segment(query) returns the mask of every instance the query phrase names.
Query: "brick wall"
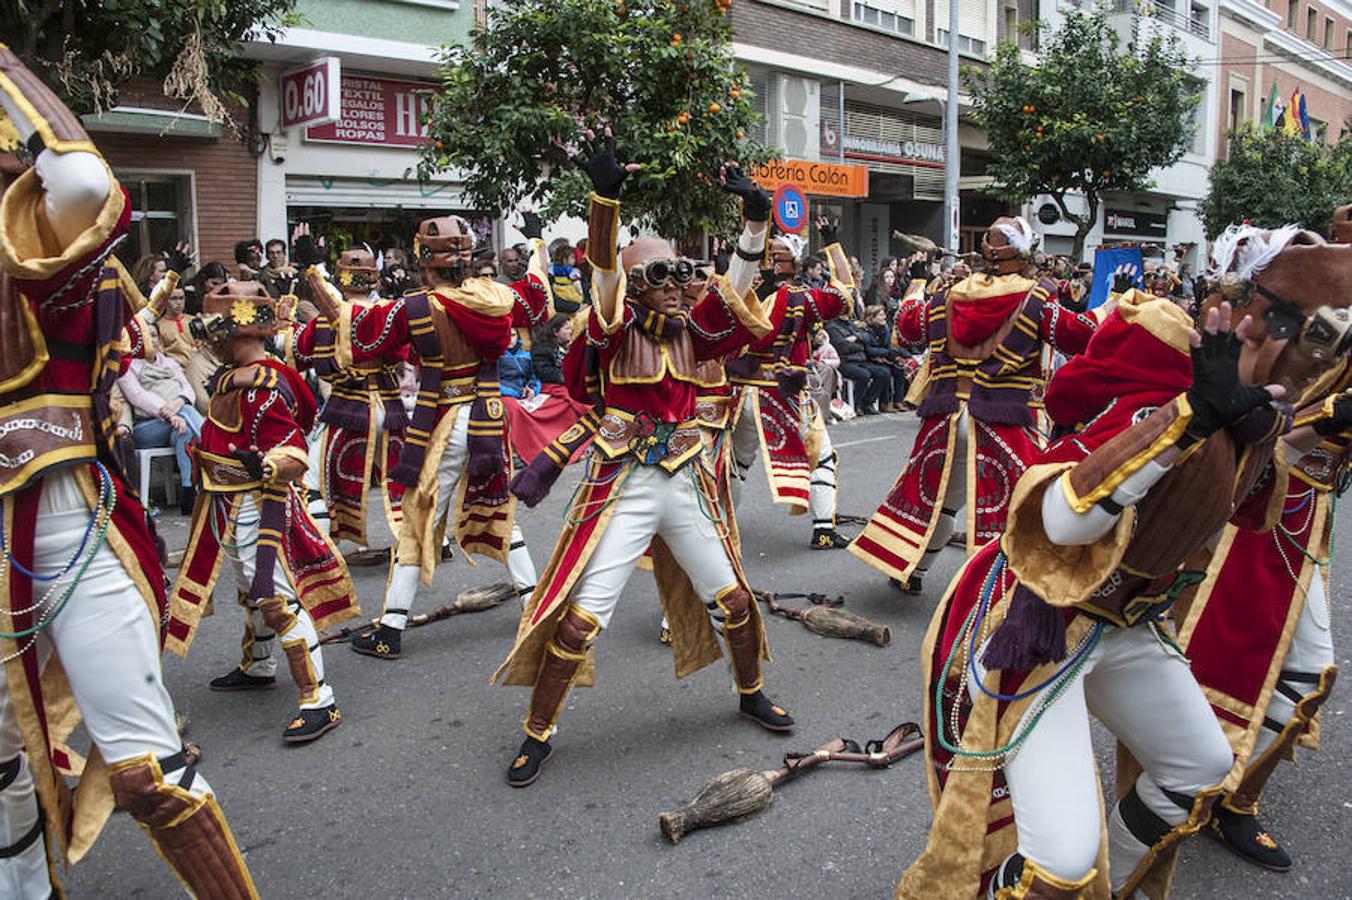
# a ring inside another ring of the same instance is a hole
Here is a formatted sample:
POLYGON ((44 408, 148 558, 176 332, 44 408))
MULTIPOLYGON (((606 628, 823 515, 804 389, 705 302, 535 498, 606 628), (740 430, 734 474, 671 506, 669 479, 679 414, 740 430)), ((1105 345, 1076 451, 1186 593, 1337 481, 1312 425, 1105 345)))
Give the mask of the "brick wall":
POLYGON ((255 236, 256 219, 257 162, 241 140, 227 133, 218 139, 196 139, 99 132, 92 136, 113 168, 190 171, 194 173, 199 261, 221 261, 233 271, 233 244, 239 240, 256 237, 266 240, 273 235, 255 236))
POLYGON ((770 49, 801 52, 807 57, 890 73, 904 73, 907 77, 923 83, 942 85, 946 83, 947 68, 945 51, 825 16, 800 12, 771 4, 742 0, 731 5, 731 15, 736 41, 770 49))

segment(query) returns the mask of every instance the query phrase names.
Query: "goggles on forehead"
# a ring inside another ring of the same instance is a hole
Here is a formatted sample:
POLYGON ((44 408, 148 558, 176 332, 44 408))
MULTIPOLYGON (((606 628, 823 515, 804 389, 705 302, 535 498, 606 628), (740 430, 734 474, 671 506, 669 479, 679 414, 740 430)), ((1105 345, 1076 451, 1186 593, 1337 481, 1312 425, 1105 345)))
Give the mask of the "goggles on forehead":
POLYGON ((692 261, 685 258, 657 259, 630 268, 627 274, 630 286, 639 290, 661 287, 671 283, 684 288, 696 278, 696 270, 692 261))

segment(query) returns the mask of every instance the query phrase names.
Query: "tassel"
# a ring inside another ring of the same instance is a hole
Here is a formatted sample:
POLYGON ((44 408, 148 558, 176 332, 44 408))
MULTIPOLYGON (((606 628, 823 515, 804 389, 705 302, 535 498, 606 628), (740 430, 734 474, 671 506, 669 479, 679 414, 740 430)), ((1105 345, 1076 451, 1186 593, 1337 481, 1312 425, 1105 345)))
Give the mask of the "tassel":
POLYGON ((986 668, 1020 672, 1029 671, 1040 665, 1063 660, 1067 653, 1064 615, 1061 610, 1049 605, 1020 583, 1015 589, 1006 618, 988 642, 982 661, 986 668))

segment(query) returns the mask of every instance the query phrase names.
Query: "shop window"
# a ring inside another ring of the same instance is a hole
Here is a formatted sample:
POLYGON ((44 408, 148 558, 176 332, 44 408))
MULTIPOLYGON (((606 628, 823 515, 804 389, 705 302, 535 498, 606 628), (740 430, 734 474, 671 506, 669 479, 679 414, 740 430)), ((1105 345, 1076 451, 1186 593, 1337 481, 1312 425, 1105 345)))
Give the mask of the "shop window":
POLYGON ((192 177, 186 174, 117 172, 117 177, 128 193, 131 209, 128 238, 118 255, 129 266, 142 256, 171 248, 180 240, 195 242, 195 227, 192 177))
POLYGON ((914 6, 910 3, 896 3, 889 0, 855 0, 852 5, 852 17, 853 21, 903 35, 910 36, 914 34, 914 6))

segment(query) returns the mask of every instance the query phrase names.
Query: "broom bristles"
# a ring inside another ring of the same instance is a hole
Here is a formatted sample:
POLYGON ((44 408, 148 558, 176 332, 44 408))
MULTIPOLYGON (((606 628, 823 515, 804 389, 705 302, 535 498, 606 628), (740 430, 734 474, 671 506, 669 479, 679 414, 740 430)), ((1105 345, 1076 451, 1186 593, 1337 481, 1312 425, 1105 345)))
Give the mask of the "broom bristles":
POLYGON ((769 806, 773 797, 772 781, 763 773, 741 768, 722 773, 707 784, 686 804, 677 810, 659 814, 659 825, 663 833, 671 843, 676 844, 689 832, 714 825, 737 821, 757 814, 769 806))
POLYGON ((890 630, 886 627, 844 610, 836 608, 817 606, 804 611, 802 618, 803 623, 810 631, 825 637, 865 640, 879 646, 887 646, 890 642, 890 630))
POLYGON ((517 595, 517 588, 511 582, 501 582, 480 587, 468 589, 459 593, 451 605, 456 611, 464 613, 483 611, 494 607, 517 595))

